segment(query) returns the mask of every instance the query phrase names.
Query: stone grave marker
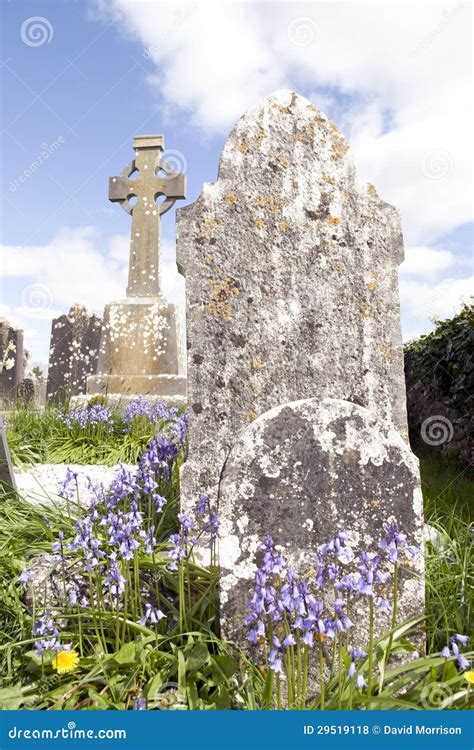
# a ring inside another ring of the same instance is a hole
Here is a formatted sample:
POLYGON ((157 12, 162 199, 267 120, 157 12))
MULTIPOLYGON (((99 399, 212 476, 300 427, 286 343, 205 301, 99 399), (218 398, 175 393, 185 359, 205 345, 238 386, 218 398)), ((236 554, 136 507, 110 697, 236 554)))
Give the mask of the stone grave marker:
POLYGON ((97 371, 96 375, 87 378, 87 396, 106 393, 109 399, 125 400, 138 394, 161 399, 184 400, 186 395, 186 382, 179 327, 179 312, 176 305, 169 303, 163 295, 160 280, 160 216, 167 212, 177 200, 185 197, 185 175, 176 173, 162 157, 164 149, 164 137, 160 135, 134 137, 135 159, 125 167, 120 175, 109 179, 109 200, 120 203, 124 210, 132 216, 128 286, 125 299, 110 303, 105 307, 97 371), (161 203, 157 202, 160 197, 165 198, 161 203))
POLYGON ((3 416, 0 415, 0 490, 17 490, 15 476, 11 459, 3 416))
POLYGON ((23 341, 23 331, 16 329, 4 318, 0 318, 0 363, 5 362, 2 369, 0 366, 0 400, 10 404, 16 400, 18 386, 24 377, 25 371, 25 355, 23 341))
POLYGON ((52 320, 51 338, 47 384, 47 400, 59 401, 85 393, 87 377, 96 372, 101 332, 101 320, 99 316, 92 313, 84 306, 76 304, 70 308, 68 315, 63 315, 52 320))
MULTIPOLYGON (((224 633, 239 633, 229 624, 249 593, 257 535, 271 534, 292 553, 306 556, 333 526, 341 503, 340 525, 352 522, 355 532, 376 537, 389 508, 405 522, 419 541, 421 530, 418 469, 408 446, 397 268, 403 259, 403 242, 398 211, 380 198, 374 186, 360 183, 348 152, 348 144, 333 123, 308 100, 291 91, 280 91, 265 99, 240 119, 223 148, 217 182, 205 185, 197 202, 177 211, 177 257, 179 270, 186 276, 189 430, 189 456, 181 471, 182 508, 191 508, 202 491, 221 504, 220 553, 224 570, 223 589, 224 633), (298 438, 300 427, 309 434, 323 424, 335 436, 323 443, 315 438, 307 448, 298 438), (353 432, 370 432, 374 454, 366 454, 353 432), (347 515, 342 494, 352 477, 354 512, 347 515), (312 405, 293 419, 293 401, 312 405), (308 518, 315 533, 306 534, 301 526, 308 518), (328 475, 319 475, 312 463, 320 461, 328 475), (317 482, 311 498, 305 475, 317 482), (302 462, 301 472, 290 473, 291 462, 302 462), (268 477, 258 456, 268 457, 268 477), (384 503, 379 512, 370 504, 377 499, 384 503), (327 515, 327 522, 317 524, 320 513, 327 515), (293 516, 295 531, 288 527, 293 516), (280 474, 284 485, 278 490, 280 474)), ((406 608, 421 611, 422 586, 406 608)))

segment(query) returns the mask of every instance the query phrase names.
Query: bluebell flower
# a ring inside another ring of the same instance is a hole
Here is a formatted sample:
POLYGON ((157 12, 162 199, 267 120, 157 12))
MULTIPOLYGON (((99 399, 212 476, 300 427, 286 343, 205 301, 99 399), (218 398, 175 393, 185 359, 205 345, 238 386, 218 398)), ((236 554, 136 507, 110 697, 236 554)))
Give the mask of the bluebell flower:
POLYGON ((135 701, 133 705, 133 710, 146 710, 147 703, 145 697, 141 696, 139 696, 135 701))
POLYGON ((198 501, 196 505, 196 513, 199 515, 203 515, 209 511, 210 502, 208 494, 201 494, 198 501))
POLYGON ((146 625, 149 620, 151 624, 156 624, 166 617, 164 613, 159 609, 153 606, 149 603, 145 603, 145 611, 142 617, 138 622, 142 625, 146 625))
POLYGON ((26 585, 27 584, 31 581, 33 577, 33 573, 29 570, 28 569, 24 569, 20 575, 18 579, 18 583, 22 585, 26 585))

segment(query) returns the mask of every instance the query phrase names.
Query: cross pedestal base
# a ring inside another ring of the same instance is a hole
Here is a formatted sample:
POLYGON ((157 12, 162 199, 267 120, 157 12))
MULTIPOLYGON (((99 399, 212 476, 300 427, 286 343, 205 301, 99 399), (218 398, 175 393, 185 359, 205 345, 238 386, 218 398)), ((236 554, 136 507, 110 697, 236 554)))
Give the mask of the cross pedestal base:
POLYGON ((184 400, 186 396, 186 382, 180 337, 179 312, 178 307, 160 298, 136 297, 111 303, 105 306, 97 373, 87 378, 87 398, 96 395, 116 396, 121 398, 139 395, 160 397, 165 400, 184 400))

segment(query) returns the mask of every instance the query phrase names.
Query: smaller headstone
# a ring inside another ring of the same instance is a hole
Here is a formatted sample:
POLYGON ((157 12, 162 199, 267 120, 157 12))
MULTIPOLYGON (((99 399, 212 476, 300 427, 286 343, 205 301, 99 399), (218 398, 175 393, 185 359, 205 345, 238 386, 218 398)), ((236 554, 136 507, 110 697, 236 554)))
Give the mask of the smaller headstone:
POLYGON ((12 490, 16 491, 17 488, 8 443, 3 417, 0 417, 0 490, 12 490))
POLYGON ((9 403, 16 401, 18 385, 24 377, 25 369, 25 362, 23 340, 23 331, 16 329, 4 318, 0 318, 0 400, 9 403))
POLYGON ((86 392, 87 377, 96 372, 100 344, 101 328, 101 319, 98 315, 91 313, 84 305, 73 305, 67 315, 62 315, 52 321, 51 342, 47 384, 47 400, 62 401, 73 396, 77 396, 86 392))
POLYGON ((18 401, 25 405, 31 405, 35 403, 35 383, 33 377, 27 376, 20 382, 17 389, 17 393, 18 401))
MULTIPOLYGON (((380 420, 369 410, 348 401, 327 398, 304 400, 283 404, 260 416, 241 433, 230 452, 222 472, 219 490, 219 555, 221 570, 221 626, 223 635, 245 647, 247 631, 245 617, 257 568, 257 550, 268 533, 280 545, 295 571, 306 574, 315 569, 315 553, 318 545, 331 540, 338 531, 348 531, 358 549, 377 550, 380 538, 384 536, 384 523, 396 519, 411 542, 421 548, 423 543, 422 497, 416 457, 389 419, 380 420)), ((424 609, 423 562, 421 554, 413 568, 418 577, 401 577, 398 610, 400 622, 421 613, 424 609)), ((361 646, 366 642, 368 627, 368 607, 361 607, 350 614, 355 626, 354 638, 361 646)), ((375 626, 379 633, 387 629, 388 621, 380 619, 375 626)))

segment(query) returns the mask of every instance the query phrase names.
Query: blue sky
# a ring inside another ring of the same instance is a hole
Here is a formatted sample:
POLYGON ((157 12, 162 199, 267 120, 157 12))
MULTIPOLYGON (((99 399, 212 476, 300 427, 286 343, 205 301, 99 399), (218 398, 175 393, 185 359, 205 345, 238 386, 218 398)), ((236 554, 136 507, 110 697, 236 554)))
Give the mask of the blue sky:
MULTIPOLYGON (((117 206, 107 202, 108 179, 132 159, 131 141, 135 134, 164 132, 167 149, 177 150, 188 175, 188 202, 196 200, 203 182, 215 180, 219 155, 232 124, 244 110, 278 87, 294 88, 310 98, 337 123, 349 139, 361 176, 376 185, 381 195, 401 209, 407 256, 401 275, 402 316, 405 339, 432 329, 429 317, 451 315, 472 290, 471 166, 468 159, 472 121, 468 108, 469 94, 470 8, 462 4, 433 4, 429 6, 298 3, 133 2, 125 0, 4 1, 2 5, 2 128, 1 139, 2 177, 1 237, 2 251, 0 314, 23 328, 33 362, 46 362, 51 318, 80 301, 100 313, 105 303, 125 293, 130 218, 117 206)), ((173 264, 174 215, 171 211, 163 220, 166 291, 175 301, 182 302, 183 284, 173 264)))

